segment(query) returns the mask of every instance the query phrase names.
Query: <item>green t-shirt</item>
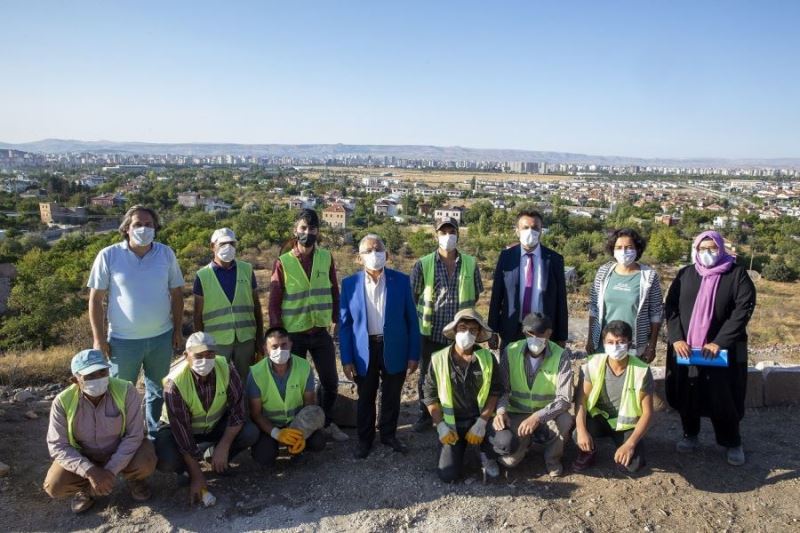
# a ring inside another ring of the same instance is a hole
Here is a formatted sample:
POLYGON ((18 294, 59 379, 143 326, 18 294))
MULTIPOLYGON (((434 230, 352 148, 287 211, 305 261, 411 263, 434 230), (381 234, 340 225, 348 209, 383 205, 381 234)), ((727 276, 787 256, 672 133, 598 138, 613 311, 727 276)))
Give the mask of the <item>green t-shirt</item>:
POLYGON ((604 296, 604 311, 603 326, 614 320, 621 320, 627 323, 633 328, 635 327, 637 313, 638 309, 641 278, 641 272, 637 272, 627 275, 623 275, 617 274, 614 270, 611 274, 604 296))

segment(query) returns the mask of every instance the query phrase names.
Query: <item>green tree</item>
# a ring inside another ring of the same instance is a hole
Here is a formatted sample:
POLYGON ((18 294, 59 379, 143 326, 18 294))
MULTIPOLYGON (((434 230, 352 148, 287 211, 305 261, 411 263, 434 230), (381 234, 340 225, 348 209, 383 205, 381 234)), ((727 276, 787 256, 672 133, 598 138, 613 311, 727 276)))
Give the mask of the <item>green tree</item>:
POLYGON ((430 233, 422 229, 420 229, 411 233, 408 238, 408 246, 410 250, 415 257, 419 258, 431 252, 433 247, 432 237, 430 233))
POLYGON ((798 280, 798 271, 789 266, 781 259, 775 260, 767 264, 762 271, 762 275, 768 280, 780 282, 792 282, 798 280))
POLYGON ((646 256, 658 263, 674 263, 685 258, 689 247, 689 242, 681 237, 675 228, 666 226, 654 230, 650 237, 646 251, 646 256))

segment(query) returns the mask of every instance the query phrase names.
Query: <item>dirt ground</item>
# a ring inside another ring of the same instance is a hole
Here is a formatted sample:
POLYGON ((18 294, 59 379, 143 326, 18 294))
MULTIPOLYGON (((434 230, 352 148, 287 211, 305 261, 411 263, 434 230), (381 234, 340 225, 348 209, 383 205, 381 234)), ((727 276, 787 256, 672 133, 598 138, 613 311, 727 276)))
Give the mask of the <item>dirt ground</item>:
MULTIPOLYGON (((549 480, 541 456, 532 456, 505 477, 483 484, 476 454, 470 457, 465 480, 450 486, 439 481, 435 473, 437 442, 434 430, 418 435, 409 428, 416 415, 414 378, 406 384, 399 436, 411 446, 408 456, 399 455, 379 444, 364 462, 352 458, 352 442, 330 443, 323 452, 282 460, 274 470, 261 469, 245 452, 236 458, 232 476, 209 475, 210 487, 219 500, 215 508, 189 507, 187 488, 178 486, 175 476, 156 473, 151 480, 155 497, 144 506, 132 503, 122 480, 111 497, 99 499, 94 508, 79 517, 70 513, 68 501, 51 501, 40 488, 49 464, 45 441, 47 401, 33 402, 40 417, 31 421, 22 414, 32 405, 6 403, 0 416, 0 460, 11 466, 11 475, 0 479, 0 517, 3 531, 89 530, 94 531, 236 531, 263 530, 312 531, 482 531, 502 529, 540 531, 800 531, 799 426, 797 406, 748 411, 742 426, 748 463, 739 469, 726 465, 723 451, 715 446, 709 424, 703 426, 701 451, 689 456, 675 454, 673 449, 680 432, 680 421, 674 412, 658 412, 655 424, 645 441, 647 462, 643 472, 632 477, 618 472, 613 464, 611 443, 601 442, 598 466, 584 475, 567 472, 564 478, 549 480)), ((564 464, 570 465, 576 449, 569 445, 564 464)))

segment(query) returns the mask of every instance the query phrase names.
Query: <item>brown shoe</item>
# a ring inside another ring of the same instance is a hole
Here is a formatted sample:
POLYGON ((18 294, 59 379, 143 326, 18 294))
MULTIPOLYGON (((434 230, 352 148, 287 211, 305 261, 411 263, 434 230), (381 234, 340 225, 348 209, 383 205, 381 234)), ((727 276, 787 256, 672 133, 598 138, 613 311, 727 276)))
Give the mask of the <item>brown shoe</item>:
POLYGON ((77 514, 82 513, 91 508, 95 501, 87 492, 80 491, 73 496, 71 503, 71 509, 73 513, 77 514))
POLYGON ((141 502, 149 500, 152 494, 151 490, 148 484, 145 480, 129 480, 128 483, 132 499, 136 501, 141 502))

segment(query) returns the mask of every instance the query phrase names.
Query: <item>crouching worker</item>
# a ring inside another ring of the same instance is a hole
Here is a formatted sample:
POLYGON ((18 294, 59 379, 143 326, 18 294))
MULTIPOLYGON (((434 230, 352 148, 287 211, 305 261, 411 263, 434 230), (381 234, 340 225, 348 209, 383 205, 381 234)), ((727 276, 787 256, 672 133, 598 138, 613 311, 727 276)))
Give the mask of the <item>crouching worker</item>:
POLYGON ((612 438, 617 448, 613 458, 622 472, 635 472, 645 464, 642 440, 646 433, 652 418, 653 392, 654 385, 652 374, 647 364, 629 352, 633 329, 625 322, 616 320, 608 323, 601 334, 605 352, 592 355, 581 370, 583 384, 577 400, 578 408, 576 419, 576 441, 580 452, 573 465, 575 471, 585 470, 594 463, 596 453, 595 438, 607 436, 612 438))
POLYGON ((574 391, 570 352, 549 340, 552 333, 552 323, 549 318, 539 313, 530 313, 523 319, 522 328, 525 339, 511 343, 503 350, 500 360, 506 391, 499 401, 493 424, 495 430, 512 429, 512 441, 510 453, 497 459, 504 467, 515 467, 523 460, 529 449, 544 453, 545 466, 550 477, 559 477, 563 472, 562 459, 565 442, 573 425, 573 419, 569 412, 574 391))
POLYGON ((487 477, 499 476, 499 469, 496 459, 499 453, 507 454, 511 443, 512 436, 509 430, 496 431, 489 422, 493 415, 498 399, 504 390, 500 371, 495 371, 495 360, 491 352, 476 345, 477 342, 486 342, 493 334, 482 318, 474 309, 463 309, 456 314, 453 321, 443 328, 444 338, 454 339, 454 344, 432 354, 431 363, 423 388, 423 401, 430 413, 442 446, 439 457, 437 473, 444 482, 452 482, 460 477, 468 444, 480 446, 483 471, 487 477))
POLYGON ((142 502, 150 498, 151 492, 145 480, 154 472, 156 464, 156 455, 152 444, 145 436, 143 399, 130 382, 109 377, 109 364, 100 350, 83 350, 74 356, 71 363, 72 385, 58 395, 52 404, 47 439, 50 454, 54 461, 45 477, 44 490, 53 498, 72 496, 71 510, 76 513, 84 512, 93 505, 95 497, 112 493, 119 473, 127 480, 132 499, 142 502))
POLYGON ((247 387, 251 419, 260 430, 259 437, 251 452, 254 460, 263 466, 273 466, 276 460, 281 446, 286 446, 291 455, 300 454, 303 450, 320 451, 326 446, 326 437, 322 430, 325 420, 324 410, 317 405, 314 384, 314 373, 306 359, 291 354, 291 342, 287 330, 281 327, 273 327, 268 330, 266 336, 266 352, 269 356, 251 367, 247 387))
POLYGON ((229 468, 229 460, 255 443, 258 436, 257 428, 245 418, 242 383, 234 367, 229 365, 226 358, 216 355, 214 338, 209 333, 195 332, 187 339, 184 360, 175 365, 164 380, 165 408, 156 438, 159 471, 182 474, 188 471, 190 490, 190 503, 201 501, 208 490, 206 480, 200 465, 200 460, 207 460, 215 472, 222 473, 229 468))

